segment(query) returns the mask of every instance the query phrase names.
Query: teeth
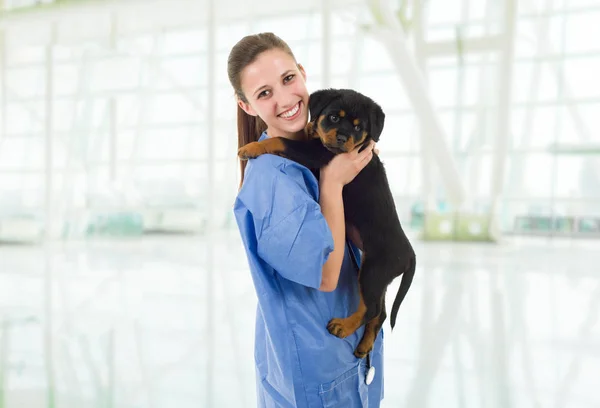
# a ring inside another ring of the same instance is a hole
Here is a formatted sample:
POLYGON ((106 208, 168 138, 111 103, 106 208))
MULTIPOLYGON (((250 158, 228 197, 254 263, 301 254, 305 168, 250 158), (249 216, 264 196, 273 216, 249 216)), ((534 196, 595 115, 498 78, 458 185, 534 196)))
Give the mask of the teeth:
POLYGON ((280 116, 286 118, 288 118, 294 115, 298 112, 299 108, 299 103, 291 110, 281 114, 280 116))

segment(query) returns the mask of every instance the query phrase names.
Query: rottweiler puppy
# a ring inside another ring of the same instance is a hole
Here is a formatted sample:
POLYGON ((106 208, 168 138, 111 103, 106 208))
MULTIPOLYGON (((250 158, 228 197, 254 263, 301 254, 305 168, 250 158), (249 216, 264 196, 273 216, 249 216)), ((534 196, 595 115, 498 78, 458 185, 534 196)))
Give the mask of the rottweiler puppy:
MULTIPOLYGON (((383 164, 375 152, 371 161, 343 190, 343 198, 346 226, 357 236, 355 241, 363 252, 359 273, 360 302, 355 313, 348 317, 331 319, 327 327, 328 331, 335 336, 343 338, 353 333, 362 325, 366 324, 364 334, 354 353, 357 358, 364 358, 372 349, 374 341, 386 318, 385 297, 388 285, 397 277, 403 274, 399 289, 392 307, 390 326, 394 328, 397 312, 411 285, 416 265, 416 255, 401 226, 383 164)), ((309 99, 309 110, 311 119, 306 128, 307 141, 293 140, 280 137, 273 137, 243 146, 237 153, 241 159, 254 158, 262 154, 276 154, 300 163, 318 175, 318 170, 326 165, 337 154, 351 151, 360 146, 366 147, 370 140, 378 141, 384 126, 385 115, 381 107, 369 97, 350 89, 325 89, 314 92, 309 99)))

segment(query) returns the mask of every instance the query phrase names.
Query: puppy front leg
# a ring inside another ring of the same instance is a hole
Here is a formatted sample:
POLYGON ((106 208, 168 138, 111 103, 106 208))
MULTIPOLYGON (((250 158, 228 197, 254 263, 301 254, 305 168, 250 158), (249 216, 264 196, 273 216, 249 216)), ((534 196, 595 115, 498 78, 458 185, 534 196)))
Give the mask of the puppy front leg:
POLYGON ((303 165, 309 168, 316 169, 323 167, 333 158, 334 154, 332 153, 323 146, 321 140, 312 138, 307 141, 303 140, 294 140, 281 137, 271 137, 259 142, 253 142, 246 145, 238 150, 238 156, 242 159, 254 158, 264 154, 275 154, 287 158, 303 165))

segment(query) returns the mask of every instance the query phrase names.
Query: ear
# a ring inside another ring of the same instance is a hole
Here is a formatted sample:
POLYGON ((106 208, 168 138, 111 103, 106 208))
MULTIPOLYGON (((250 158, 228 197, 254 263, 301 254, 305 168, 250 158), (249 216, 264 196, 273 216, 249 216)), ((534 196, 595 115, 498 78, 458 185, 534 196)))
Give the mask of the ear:
POLYGON ((339 91, 332 89, 324 89, 315 92, 310 95, 309 100, 309 108, 311 119, 312 120, 316 119, 327 106, 337 98, 341 97, 341 93, 339 91))
POLYGON ((257 114, 250 104, 243 101, 238 97, 236 97, 238 106, 243 110, 249 115, 253 116, 257 116, 257 114))
POLYGON ((307 76, 304 67, 300 64, 298 63, 297 65, 300 72, 304 80, 305 82, 307 78, 307 76))
POLYGON ((384 126, 385 119, 385 115, 380 105, 379 105, 373 101, 373 106, 370 112, 369 119, 369 136, 376 142, 378 142, 384 126))

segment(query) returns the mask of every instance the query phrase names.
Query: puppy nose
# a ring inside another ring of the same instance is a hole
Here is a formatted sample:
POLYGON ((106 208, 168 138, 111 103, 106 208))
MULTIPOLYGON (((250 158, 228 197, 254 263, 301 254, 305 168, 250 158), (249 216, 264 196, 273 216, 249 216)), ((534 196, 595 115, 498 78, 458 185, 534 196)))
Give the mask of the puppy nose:
POLYGON ((348 136, 343 134, 339 134, 339 132, 336 136, 336 138, 337 142, 341 144, 345 143, 348 139, 348 136))

